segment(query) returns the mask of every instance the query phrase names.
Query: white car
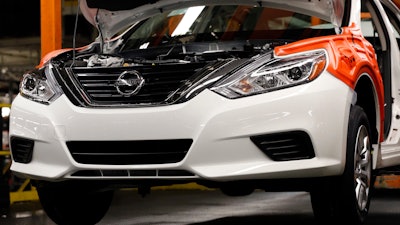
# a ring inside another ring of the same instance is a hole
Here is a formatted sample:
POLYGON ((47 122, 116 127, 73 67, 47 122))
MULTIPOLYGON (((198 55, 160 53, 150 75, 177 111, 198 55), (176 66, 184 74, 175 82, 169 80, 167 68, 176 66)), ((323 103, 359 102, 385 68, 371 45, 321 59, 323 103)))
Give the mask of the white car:
POLYGON ((115 190, 124 187, 137 187, 139 193, 145 195, 155 186, 195 182, 208 187, 219 188, 227 195, 238 196, 250 194, 256 189, 271 191, 309 190, 316 220, 362 224, 367 217, 375 176, 396 168, 400 163, 400 81, 399 44, 400 21, 398 8, 389 0, 214 0, 154 0, 150 1, 98 0, 80 0, 81 9, 86 19, 98 28, 99 34, 93 44, 55 51, 45 57, 37 68, 25 74, 21 82, 19 95, 13 100, 10 117, 10 147, 13 161, 11 169, 16 175, 30 179, 37 189, 42 205, 48 216, 58 224, 96 224, 107 212, 115 190))

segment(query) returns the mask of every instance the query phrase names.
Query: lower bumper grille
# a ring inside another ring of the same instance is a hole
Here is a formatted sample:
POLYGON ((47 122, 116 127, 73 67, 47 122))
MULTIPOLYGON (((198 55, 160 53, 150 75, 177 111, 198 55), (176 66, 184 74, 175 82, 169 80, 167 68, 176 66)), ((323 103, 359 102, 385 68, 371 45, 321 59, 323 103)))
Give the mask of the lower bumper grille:
POLYGON ((66 143, 69 150, 72 156, 76 162, 84 164, 120 165, 158 164, 173 163, 181 161, 186 155, 192 143, 192 139, 178 139, 174 140, 151 140, 129 141, 70 141, 66 143))
POLYGON ((70 176, 74 177, 196 177, 194 174, 184 170, 83 170, 75 172, 70 176))
POLYGON ((264 135, 256 136, 251 137, 251 139, 256 146, 264 153, 273 160, 278 161, 283 161, 305 159, 309 159, 315 157, 313 146, 311 140, 309 136, 306 132, 300 131, 293 131, 281 133, 264 135))

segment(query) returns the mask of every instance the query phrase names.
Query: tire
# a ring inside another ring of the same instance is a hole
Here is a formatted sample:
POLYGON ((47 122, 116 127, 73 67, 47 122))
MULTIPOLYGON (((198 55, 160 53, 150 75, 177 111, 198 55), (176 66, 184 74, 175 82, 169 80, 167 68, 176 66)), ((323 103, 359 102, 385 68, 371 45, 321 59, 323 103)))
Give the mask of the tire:
POLYGON ((373 182, 372 171, 372 146, 370 142, 370 127, 367 116, 361 107, 357 106, 353 106, 350 112, 347 141, 346 154, 346 163, 344 171, 341 176, 327 178, 321 182, 310 191, 311 202, 315 218, 321 224, 326 224, 328 220, 333 223, 346 222, 346 224, 351 224, 356 225, 363 224, 367 216, 369 208, 373 182))
POLYGON ((97 191, 93 189, 87 189, 76 186, 74 187, 69 186, 64 188, 64 187, 48 185, 39 185, 37 189, 40 202, 44 210, 50 219, 59 225, 93 225, 99 222, 107 212, 112 202, 114 191, 97 191))

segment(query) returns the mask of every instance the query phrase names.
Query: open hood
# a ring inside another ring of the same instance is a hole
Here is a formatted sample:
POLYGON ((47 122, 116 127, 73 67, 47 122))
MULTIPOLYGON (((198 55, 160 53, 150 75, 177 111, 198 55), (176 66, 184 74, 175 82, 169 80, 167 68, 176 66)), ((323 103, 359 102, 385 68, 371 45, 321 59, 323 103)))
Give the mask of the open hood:
POLYGON ((89 8, 95 8, 106 9, 112 11, 128 10, 131 9, 135 8, 148 4, 153 4, 159 1, 160 0, 133 0, 135 1, 127 0, 118 0, 114 1, 106 0, 86 0, 89 8))
POLYGON ((81 12, 88 21, 99 29, 101 36, 104 41, 109 40, 116 34, 139 21, 165 11, 174 9, 204 5, 227 5, 236 4, 260 6, 272 6, 278 8, 291 10, 301 12, 321 18, 332 23, 337 27, 341 27, 344 15, 348 15, 343 11, 350 6, 344 7, 354 1, 342 0, 282 0, 278 1, 274 0, 237 0, 233 2, 232 0, 133 0, 81 0, 80 3, 81 12))

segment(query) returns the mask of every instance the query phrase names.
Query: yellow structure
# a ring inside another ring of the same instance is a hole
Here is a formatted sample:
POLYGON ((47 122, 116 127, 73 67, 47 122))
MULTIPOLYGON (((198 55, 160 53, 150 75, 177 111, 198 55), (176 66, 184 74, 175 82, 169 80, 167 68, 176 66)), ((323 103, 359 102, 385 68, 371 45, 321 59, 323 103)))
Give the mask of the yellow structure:
MULTIPOLYGON (((30 180, 26 178, 16 191, 11 191, 10 194, 10 204, 17 202, 31 201, 35 201, 39 199, 38 196, 36 189, 30 184, 30 180)), ((10 168, 11 162, 3 168, 1 172, 4 174, 7 173, 10 168)), ((0 151, 0 156, 9 156, 10 154, 9 150, 4 150, 0 151)))

